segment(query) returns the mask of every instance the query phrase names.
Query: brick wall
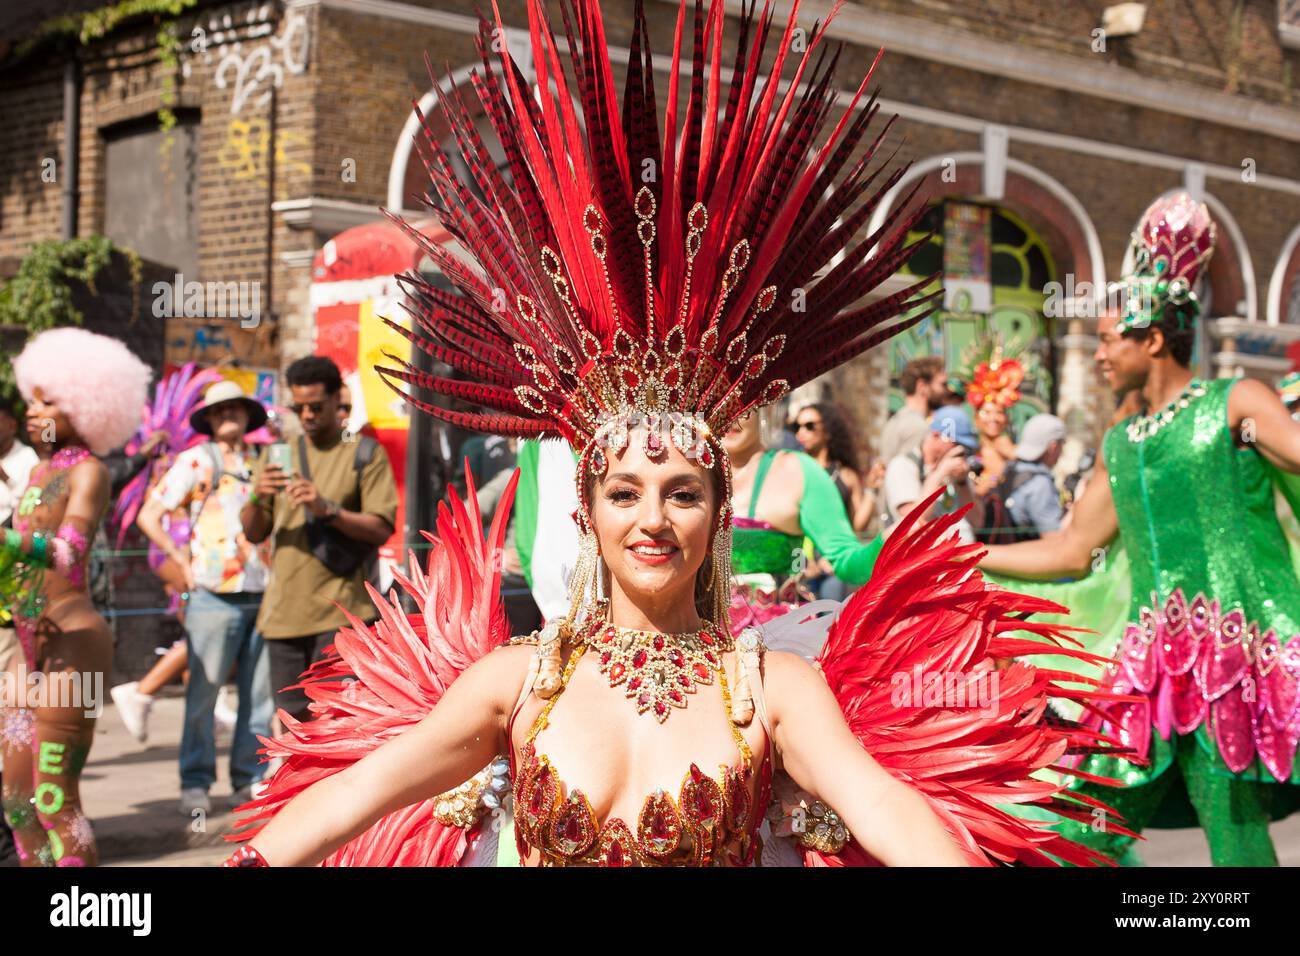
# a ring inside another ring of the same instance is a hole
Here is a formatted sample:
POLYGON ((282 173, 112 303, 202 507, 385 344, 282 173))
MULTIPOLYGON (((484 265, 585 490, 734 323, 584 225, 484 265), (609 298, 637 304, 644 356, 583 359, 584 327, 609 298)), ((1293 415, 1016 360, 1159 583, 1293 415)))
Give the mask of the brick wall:
MULTIPOLYGON (((258 331, 260 352, 279 365, 315 347, 309 303, 310 257, 330 235, 270 213, 271 201, 314 197, 374 208, 386 202, 391 160, 413 101, 430 90, 425 54, 439 74, 477 63, 472 34, 335 7, 212 3, 180 22, 182 36, 198 25, 210 42, 206 50, 185 52, 178 104, 201 113, 198 171, 201 279, 269 282, 277 325, 258 331), (273 189, 268 158, 272 105, 261 100, 269 84, 249 81, 274 68, 281 72, 274 105, 276 140, 273 189)), ((859 0, 869 11, 913 18, 919 31, 932 23, 1005 44, 1009 62, 1020 48, 1059 53, 1062 71, 1104 63, 1115 70, 1239 94, 1243 108, 1293 103, 1292 80, 1300 55, 1277 43, 1273 0, 1246 0, 1237 34, 1225 18, 1236 5, 1204 0, 1161 0, 1151 3, 1143 33, 1093 54, 1089 44, 1105 4, 1025 0, 973 3, 961 0, 859 0)), ((1235 168, 1250 158, 1259 173, 1300 179, 1296 142, 892 52, 882 60, 875 79, 889 100, 972 119, 1235 168)), ((20 256, 33 240, 59 234, 60 185, 40 182, 40 159, 60 156, 61 66, 37 60, 5 74, 0 89, 0 120, 7 142, 0 154, 0 256, 20 256)), ((96 231, 103 221, 103 128, 157 113, 162 77, 148 23, 84 50, 81 232, 96 231)), ((1012 141, 1009 155, 1061 183, 1082 204, 1098 233, 1108 278, 1117 276, 1131 228, 1152 197, 1181 183, 1181 171, 1137 163, 1123 156, 1089 156, 1062 146, 1012 141)), ((1240 224, 1261 305, 1282 243, 1300 221, 1300 196, 1252 184, 1211 179, 1206 188, 1226 205, 1240 224)), ((912 117, 899 122, 891 143, 904 143, 896 162, 981 150, 979 133, 912 117)), ((1013 180, 1005 203, 1043 231, 1063 272, 1080 268, 1046 201, 1018 193, 1013 180)), ((865 409, 883 408, 883 398, 867 385, 881 373, 878 356, 842 379, 865 409)), ((674 28, 673 6, 653 0, 646 6, 655 50, 667 50, 674 28)), ((631 34, 631 3, 606 0, 605 19, 610 42, 625 47, 631 34)), ((874 46, 845 48, 837 78, 844 87, 861 77, 877 52, 874 46)), ((473 17, 471 0, 408 0, 408 6, 473 17)), ((500 5, 507 25, 527 28, 522 0, 500 5)), ((1230 270, 1235 264, 1220 258, 1214 269, 1230 270)))

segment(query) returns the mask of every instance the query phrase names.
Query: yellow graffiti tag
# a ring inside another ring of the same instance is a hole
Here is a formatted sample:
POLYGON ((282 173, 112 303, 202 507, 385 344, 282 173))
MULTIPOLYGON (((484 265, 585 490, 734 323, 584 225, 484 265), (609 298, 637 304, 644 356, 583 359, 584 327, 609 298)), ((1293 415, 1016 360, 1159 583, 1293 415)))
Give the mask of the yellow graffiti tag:
MULTIPOLYGON (((266 159, 270 135, 267 121, 261 117, 246 121, 233 117, 229 123, 225 140, 217 154, 218 164, 236 180, 263 178, 266 174, 266 159)), ((276 147, 275 158, 278 169, 296 172, 310 176, 312 171, 310 164, 299 161, 289 161, 286 155, 286 147, 306 145, 307 141, 300 131, 278 130, 276 134, 276 147)))

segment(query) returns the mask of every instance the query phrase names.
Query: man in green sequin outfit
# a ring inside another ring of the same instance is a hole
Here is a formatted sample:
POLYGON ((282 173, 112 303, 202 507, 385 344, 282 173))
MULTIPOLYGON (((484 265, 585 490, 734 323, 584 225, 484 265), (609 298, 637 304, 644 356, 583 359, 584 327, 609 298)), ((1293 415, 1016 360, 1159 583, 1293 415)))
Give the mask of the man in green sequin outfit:
POLYGON ((990 548, 981 568, 1020 579, 1047 580, 1105 572, 1106 554, 1117 536, 1129 560, 1132 596, 1124 634, 1091 648, 1116 660, 1103 676, 1112 688, 1132 699, 1083 720, 1131 748, 1133 760, 1095 755, 1077 768, 1121 787, 1076 779, 1075 792, 1104 799, 1124 817, 1121 827, 1098 810, 1091 824, 1070 823, 1071 836, 1120 859, 1133 841, 1122 829, 1139 832, 1147 826, 1202 826, 1215 865, 1277 865, 1267 824, 1297 809, 1300 777, 1295 756, 1300 734, 1300 589, 1274 509, 1273 489, 1280 472, 1300 473, 1300 426, 1267 384, 1247 379, 1197 380, 1190 368, 1199 307, 1192 289, 1213 247, 1213 227, 1205 207, 1181 193, 1148 209, 1134 242, 1138 265, 1123 285, 1124 304, 1099 318, 1097 364, 1116 394, 1138 388, 1149 412, 1122 421, 1106 433, 1095 472, 1066 530, 1037 541, 990 548))

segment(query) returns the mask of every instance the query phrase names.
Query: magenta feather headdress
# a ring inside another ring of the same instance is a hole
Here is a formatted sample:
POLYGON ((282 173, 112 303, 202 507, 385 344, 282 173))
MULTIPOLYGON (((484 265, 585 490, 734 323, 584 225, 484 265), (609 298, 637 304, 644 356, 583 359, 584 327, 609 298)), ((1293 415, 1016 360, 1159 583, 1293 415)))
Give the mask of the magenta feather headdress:
POLYGON ((201 369, 191 361, 163 378, 157 385, 152 402, 144 404, 141 425, 124 449, 128 455, 134 455, 156 431, 163 430, 167 438, 153 450, 151 460, 124 488, 114 506, 113 521, 117 528, 117 546, 121 546, 127 530, 135 521, 149 488, 170 468, 179 453, 201 442, 204 438, 189 425, 189 417, 200 403, 207 387, 223 378, 215 369, 201 369))

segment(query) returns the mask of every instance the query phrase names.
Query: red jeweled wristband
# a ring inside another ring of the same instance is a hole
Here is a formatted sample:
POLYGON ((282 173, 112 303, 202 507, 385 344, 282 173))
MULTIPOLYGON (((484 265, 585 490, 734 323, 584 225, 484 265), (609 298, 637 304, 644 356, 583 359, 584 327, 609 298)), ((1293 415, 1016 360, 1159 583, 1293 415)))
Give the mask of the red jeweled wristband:
POLYGON ((268 863, 255 848, 249 845, 240 846, 221 866, 226 867, 269 867, 268 863))

